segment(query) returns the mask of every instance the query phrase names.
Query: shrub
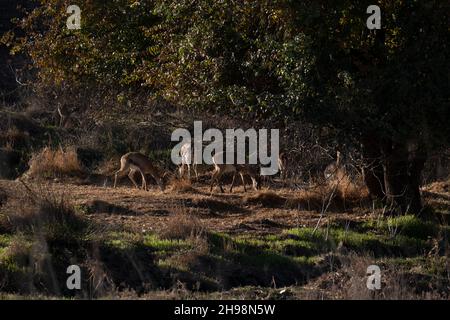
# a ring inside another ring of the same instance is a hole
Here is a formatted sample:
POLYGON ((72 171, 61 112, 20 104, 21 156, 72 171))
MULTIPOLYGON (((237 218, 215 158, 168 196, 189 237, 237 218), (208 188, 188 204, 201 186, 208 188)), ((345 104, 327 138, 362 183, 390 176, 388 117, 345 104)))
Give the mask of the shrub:
POLYGON ((286 207, 302 210, 314 210, 321 211, 325 209, 334 209, 337 207, 342 208, 342 202, 338 192, 336 190, 332 190, 329 186, 325 185, 317 185, 306 189, 303 189, 296 193, 293 197, 288 199, 286 203, 286 207))
POLYGON ((73 205, 62 195, 58 195, 42 191, 38 193, 30 189, 27 189, 28 193, 23 199, 19 199, 18 203, 8 207, 4 215, 6 219, 2 219, 2 223, 9 231, 42 236, 48 241, 59 241, 65 243, 79 241, 84 236, 88 226, 87 222, 81 215, 77 214, 73 205))
POLYGON ((30 244, 21 236, 16 236, 11 240, 9 245, 0 256, 0 290, 8 292, 14 292, 26 290, 31 286, 30 281, 31 277, 29 274, 31 264, 30 261, 30 244))
POLYGON ((286 202, 286 207, 308 210, 315 210, 320 211, 329 209, 332 210, 344 210, 350 207, 358 205, 368 197, 368 192, 366 188, 359 186, 344 175, 338 180, 334 180, 330 181, 326 184, 321 184, 313 185, 307 188, 299 190, 292 198, 288 198, 286 202))
POLYGON ((177 207, 167 221, 164 230, 162 230, 161 237, 168 239, 185 239, 198 237, 204 233, 205 229, 202 225, 199 219, 195 217, 184 209, 179 207, 177 207))
POLYGON ((48 178, 66 176, 79 176, 84 173, 75 148, 71 147, 65 150, 61 148, 56 150, 50 149, 49 147, 45 147, 39 152, 33 155, 29 163, 30 168, 27 174, 31 177, 42 178, 48 178))

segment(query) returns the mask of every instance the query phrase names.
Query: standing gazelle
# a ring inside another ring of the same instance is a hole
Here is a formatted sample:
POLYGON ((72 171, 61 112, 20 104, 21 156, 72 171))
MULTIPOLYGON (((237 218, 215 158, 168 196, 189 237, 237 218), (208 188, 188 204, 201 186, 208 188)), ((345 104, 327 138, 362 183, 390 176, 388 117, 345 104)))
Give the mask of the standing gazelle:
POLYGON ((191 142, 186 142, 188 143, 183 144, 180 150, 181 162, 181 164, 179 168, 179 172, 180 178, 183 178, 185 171, 185 167, 187 167, 188 178, 190 181, 191 177, 191 164, 196 178, 197 180, 198 178, 197 166, 196 163, 192 163, 193 155, 193 149, 191 146, 191 142))
POLYGON ((150 159, 143 154, 138 152, 131 152, 122 156, 120 160, 121 165, 119 170, 115 173, 114 188, 116 187, 117 179, 119 174, 123 173, 129 170, 128 176, 135 186, 138 188, 140 188, 134 179, 134 175, 137 171, 141 174, 142 180, 142 184, 141 189, 148 190, 146 181, 145 174, 150 174, 156 181, 161 191, 164 191, 164 187, 163 178, 164 174, 159 168, 152 163, 150 159))
POLYGON ((217 183, 220 189, 223 194, 224 191, 220 182, 221 177, 226 173, 233 173, 233 177, 232 182, 230 189, 231 194, 234 185, 236 174, 239 174, 244 188, 244 192, 247 191, 245 183, 244 175, 249 175, 252 181, 254 190, 258 190, 260 187, 260 176, 258 170, 254 165, 244 164, 233 164, 219 163, 219 157, 222 156, 224 161, 226 154, 222 153, 215 154, 212 160, 214 164, 214 169, 211 180, 210 192, 212 192, 215 183, 217 183))
POLYGON ((286 164, 287 162, 286 157, 287 157, 285 153, 284 152, 280 152, 277 161, 278 168, 280 175, 281 180, 284 180, 286 177, 286 164))
POLYGON ((342 157, 340 151, 336 151, 336 161, 330 164, 325 168, 324 173, 325 180, 341 179, 344 173, 344 168, 342 164, 342 157))

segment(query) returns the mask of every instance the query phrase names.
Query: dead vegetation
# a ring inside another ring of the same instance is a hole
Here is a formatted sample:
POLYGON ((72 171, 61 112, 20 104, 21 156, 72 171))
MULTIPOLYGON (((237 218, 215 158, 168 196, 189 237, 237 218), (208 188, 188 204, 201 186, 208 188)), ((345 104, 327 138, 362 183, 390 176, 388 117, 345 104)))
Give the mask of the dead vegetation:
POLYGON ((245 197, 245 202, 251 204, 259 204, 263 206, 270 207, 280 207, 284 206, 287 200, 285 197, 281 196, 276 193, 272 191, 261 191, 251 195, 245 197))
POLYGON ((353 182, 346 176, 342 176, 339 180, 332 179, 326 183, 311 185, 296 191, 289 192, 289 194, 280 194, 274 191, 267 190, 258 192, 245 197, 245 202, 251 204, 259 204, 266 207, 270 207, 279 208, 283 207, 301 210, 310 210, 321 211, 326 210, 342 211, 368 202, 368 192, 366 187, 358 185, 353 182))
POLYGON ((381 290, 367 290, 367 267, 374 264, 374 257, 351 253, 347 255, 336 255, 328 257, 334 261, 333 265, 336 271, 324 274, 314 281, 304 290, 299 290, 294 288, 295 295, 301 299, 314 299, 365 300, 443 300, 448 299, 449 295, 448 290, 449 282, 439 275, 431 276, 425 274, 416 268, 409 266, 409 264, 414 262, 406 259, 407 263, 403 263, 391 261, 378 261, 376 264, 380 266, 381 276, 381 290))
POLYGON ((356 183, 350 180, 348 176, 344 175, 339 178, 337 178, 330 180, 325 184, 319 184, 311 185, 295 192, 292 195, 286 202, 287 207, 294 208, 301 210, 315 210, 322 211, 333 210, 344 211, 353 207, 357 207, 369 202, 368 193, 367 188, 356 183))
POLYGON ((79 237, 86 229, 88 224, 86 220, 76 212, 74 207, 63 194, 57 194, 41 189, 37 189, 33 190, 25 185, 24 194, 18 198, 12 199, 5 208, 3 215, 0 218, 0 223, 3 229, 13 233, 23 233, 34 234, 47 240, 64 239, 77 241, 79 237))
POLYGON ((164 228, 160 234, 162 238, 171 239, 181 239, 194 238, 201 237, 206 231, 200 220, 194 215, 188 212, 185 208, 180 207, 176 207, 172 209, 172 213, 169 217, 164 228))
POLYGON ((28 176, 34 178, 47 178, 74 177, 82 175, 84 171, 78 157, 77 150, 73 147, 69 147, 65 149, 61 148, 57 149, 53 149, 46 147, 33 155, 29 163, 29 169, 27 173, 28 176))
POLYGON ((179 179, 174 176, 170 178, 169 183, 169 190, 172 192, 184 193, 191 192, 195 192, 195 188, 192 185, 191 181, 187 179, 179 179))

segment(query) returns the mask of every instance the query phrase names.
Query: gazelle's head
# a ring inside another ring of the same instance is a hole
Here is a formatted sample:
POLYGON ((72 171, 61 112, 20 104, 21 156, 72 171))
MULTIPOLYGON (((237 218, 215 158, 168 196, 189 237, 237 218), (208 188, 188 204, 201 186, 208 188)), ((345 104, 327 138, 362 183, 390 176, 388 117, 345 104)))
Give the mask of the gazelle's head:
POLYGON ((161 191, 164 191, 165 189, 165 187, 170 180, 171 179, 175 176, 174 175, 172 172, 165 170, 162 172, 161 172, 159 181, 158 182, 158 186, 160 187, 161 191))
POLYGON ((251 178, 254 190, 260 190, 261 188, 261 178, 260 167, 258 166, 256 167, 252 167, 250 172, 252 173, 251 176, 251 178))
POLYGON ((165 189, 165 186, 164 179, 161 177, 157 179, 157 182, 158 186, 163 193, 165 189))

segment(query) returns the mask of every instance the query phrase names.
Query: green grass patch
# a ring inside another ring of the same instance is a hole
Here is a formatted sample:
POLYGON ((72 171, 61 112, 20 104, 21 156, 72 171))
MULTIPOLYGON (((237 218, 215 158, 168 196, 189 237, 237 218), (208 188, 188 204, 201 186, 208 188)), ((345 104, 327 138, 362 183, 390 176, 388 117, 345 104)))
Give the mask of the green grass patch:
POLYGON ((413 238, 422 239, 426 239, 434 236, 437 234, 439 227, 431 221, 423 221, 418 217, 411 215, 407 215, 398 217, 389 218, 383 228, 398 228, 401 235, 407 236, 413 238))
POLYGON ((192 244, 186 240, 172 239, 161 239, 156 235, 153 234, 145 236, 143 241, 144 245, 156 251, 169 252, 175 252, 179 250, 184 250, 192 248, 192 244))
POLYGON ((6 234, 0 234, 0 259, 7 249, 11 241, 11 236, 6 234))
POLYGON ((5 234, 0 234, 0 248, 5 247, 7 247, 9 244, 11 240, 11 235, 5 234))
POLYGON ((364 223, 361 230, 368 231, 372 230, 381 232, 387 235, 399 235, 406 236, 410 238, 425 240, 431 237, 436 236, 440 228, 439 225, 431 221, 427 221, 423 220, 419 217, 412 215, 403 215, 405 216, 391 217, 386 219, 374 220, 364 223))
POLYGON ((128 232, 111 232, 106 236, 106 240, 103 241, 106 245, 116 249, 123 250, 130 249, 142 242, 142 237, 137 234, 132 233, 128 232))
POLYGON ((401 235, 391 237, 386 234, 381 235, 371 232, 359 232, 347 230, 340 228, 330 228, 329 230, 319 229, 315 231, 311 228, 297 228, 286 231, 285 235, 289 237, 294 237, 294 243, 296 243, 310 249, 312 254, 324 253, 335 250, 340 244, 346 248, 356 252, 370 252, 378 256, 399 254, 408 256, 420 253, 429 245, 423 240, 401 235))
POLYGON ((215 233, 210 235, 209 239, 211 251, 216 255, 230 261, 235 261, 248 266, 263 266, 267 268, 268 266, 279 267, 299 267, 305 265, 313 265, 318 259, 312 254, 318 251, 312 248, 313 244, 307 241, 292 239, 286 239, 282 237, 273 235, 265 236, 241 236, 233 237, 223 234, 215 233))

